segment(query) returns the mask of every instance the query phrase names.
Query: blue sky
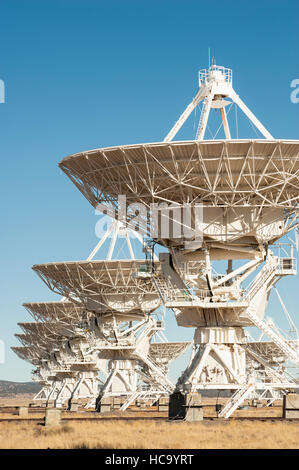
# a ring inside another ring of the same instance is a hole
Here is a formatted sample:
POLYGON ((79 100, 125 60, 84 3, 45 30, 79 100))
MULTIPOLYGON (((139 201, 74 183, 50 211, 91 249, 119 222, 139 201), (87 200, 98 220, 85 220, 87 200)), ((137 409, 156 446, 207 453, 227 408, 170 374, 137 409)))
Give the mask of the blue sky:
MULTIPOLYGON (((291 80, 299 78, 298 31, 299 2, 265 0, 246 2, 235 1, 153 0, 149 1, 137 0, 0 0, 0 79, 5 82, 6 102, 0 105, 1 208, 0 337, 6 345, 6 362, 0 365, 0 379, 21 381, 30 380, 31 366, 20 360, 10 351, 10 345, 18 345, 13 335, 18 331, 17 322, 32 320, 22 307, 23 302, 57 299, 30 269, 34 263, 85 259, 97 241, 94 229, 97 219, 91 206, 56 165, 66 155, 91 148, 162 140, 197 90, 197 71, 208 66, 208 48, 218 64, 233 68, 235 89, 272 134, 278 138, 295 139, 299 138, 299 106, 290 102, 291 80)), ((282 289, 287 295, 287 306, 296 314, 298 279, 292 279, 290 292, 282 280, 282 289)), ((190 338, 192 332, 177 328, 173 318, 168 317, 168 335, 171 340, 190 338)), ((194 117, 177 137, 184 140, 194 138, 194 117)), ((240 119, 240 137, 254 138, 256 133, 240 119)), ((273 317, 279 315, 274 303, 273 317)))

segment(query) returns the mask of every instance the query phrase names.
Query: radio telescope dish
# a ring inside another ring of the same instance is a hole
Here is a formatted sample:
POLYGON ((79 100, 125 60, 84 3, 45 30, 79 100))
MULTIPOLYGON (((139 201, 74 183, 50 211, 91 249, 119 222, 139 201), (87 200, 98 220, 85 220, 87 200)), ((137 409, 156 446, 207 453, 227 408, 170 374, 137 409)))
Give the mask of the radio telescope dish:
POLYGON ((52 263, 32 266, 34 270, 53 291, 69 298, 73 301, 77 301, 88 310, 94 311, 98 313, 105 313, 106 310, 123 313, 136 312, 140 312, 149 313, 157 308, 161 304, 161 300, 151 280, 151 275, 148 271, 149 266, 146 265, 144 260, 111 260, 107 261, 92 261, 72 262, 52 263))
POLYGON ((30 314, 38 321, 50 321, 72 323, 81 321, 84 313, 83 309, 75 303, 67 301, 60 302, 44 302, 24 303, 23 305, 30 314))
POLYGON ((41 357, 47 357, 47 353, 40 350, 40 354, 37 354, 34 348, 30 347, 20 346, 16 346, 18 347, 11 347, 11 348, 20 358, 33 364, 34 365, 38 365, 41 357))
POLYGON ((41 338, 45 339, 45 338, 54 340, 58 337, 65 336, 69 336, 72 331, 72 327, 61 323, 53 322, 22 322, 18 324, 25 333, 33 334, 41 338))
POLYGON ((185 353, 188 347, 190 346, 191 342, 168 342, 162 343, 154 342, 156 343, 151 343, 149 353, 153 360, 157 363, 162 362, 162 363, 166 362, 168 363, 173 360, 185 353))

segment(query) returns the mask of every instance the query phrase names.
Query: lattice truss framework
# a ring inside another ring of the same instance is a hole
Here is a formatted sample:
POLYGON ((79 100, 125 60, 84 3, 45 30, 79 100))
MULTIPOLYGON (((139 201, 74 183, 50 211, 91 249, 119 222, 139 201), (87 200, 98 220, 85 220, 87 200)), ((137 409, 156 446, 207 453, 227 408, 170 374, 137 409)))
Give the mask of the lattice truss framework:
POLYGON ((58 343, 62 338, 67 338, 73 335, 74 331, 71 325, 66 326, 66 325, 61 323, 55 322, 23 322, 18 324, 24 332, 39 340, 39 342, 44 343, 50 342, 54 344, 58 343))
MULTIPOLYGON (((252 341, 247 343, 247 349, 252 352, 257 354, 270 364, 275 366, 279 364, 279 363, 284 364, 288 361, 288 356, 272 341, 260 341, 256 342, 252 341)), ((299 345, 298 340, 289 340, 287 343, 297 349, 299 345)))
POLYGON ((183 354, 192 342, 170 342, 168 343, 150 343, 149 355, 153 361, 157 366, 164 367, 168 368, 169 363, 177 358, 183 354))
MULTIPOLYGON (((85 365, 86 370, 97 369, 92 357, 82 351, 82 346, 87 345, 85 334, 82 329, 78 336, 78 330, 73 328, 71 324, 53 321, 18 323, 25 334, 16 334, 17 339, 23 344, 24 349, 13 348, 16 354, 37 366, 35 373, 44 379, 47 377, 55 378, 55 374, 69 374, 74 375, 81 370, 81 365, 85 365), (65 345, 69 343, 70 339, 72 342, 72 350, 65 350, 65 345)), ((49 303, 39 303, 37 304, 30 304, 30 311, 37 310, 44 313, 49 309, 49 303)), ((55 305, 60 303, 51 302, 56 310, 65 311, 62 307, 55 305)), ((70 311, 70 304, 65 309, 70 311)))
POLYGON ((79 189, 95 208, 100 203, 111 203, 117 212, 117 195, 126 194, 128 203, 142 202, 149 208, 151 203, 157 202, 202 203, 207 206, 228 207, 244 206, 259 207, 280 207, 292 209, 298 205, 299 169, 299 141, 259 140, 224 141, 192 141, 145 144, 97 149, 72 155, 63 159, 59 166, 79 189))
POLYGON ((116 303, 116 311, 131 310, 145 311, 149 312, 155 310, 161 303, 160 298, 151 280, 151 277, 138 276, 141 267, 145 265, 145 260, 120 260, 116 261, 103 261, 73 262, 53 263, 33 266, 33 268, 51 290, 69 298, 74 302, 78 302, 85 307, 90 306, 90 298, 94 301, 98 308, 104 312, 116 303))
POLYGON ((63 324, 72 325, 76 325, 82 322, 84 313, 81 307, 76 304, 72 302, 66 301, 60 301, 58 302, 40 302, 24 303, 23 305, 33 318, 37 321, 43 322, 52 321, 63 324))
POLYGON ((18 346, 10 348, 17 354, 18 358, 19 357, 23 360, 27 361, 33 364, 34 365, 39 365, 41 359, 46 359, 44 358, 48 357, 48 352, 40 350, 38 347, 31 345, 30 347, 24 346, 18 346))

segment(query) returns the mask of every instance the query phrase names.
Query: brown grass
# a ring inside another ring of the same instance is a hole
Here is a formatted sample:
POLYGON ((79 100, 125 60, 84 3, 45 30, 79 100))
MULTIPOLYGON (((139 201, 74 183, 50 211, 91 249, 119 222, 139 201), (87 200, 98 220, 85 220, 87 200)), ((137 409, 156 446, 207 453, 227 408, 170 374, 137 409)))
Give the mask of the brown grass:
MULTIPOLYGON (((50 448, 54 449, 93 448, 118 449, 185 449, 270 449, 299 449, 299 427, 297 422, 279 421, 273 420, 282 416, 281 403, 276 403, 275 407, 252 408, 236 411, 233 418, 227 421, 214 419, 208 419, 198 423, 172 422, 167 422, 167 413, 158 413, 155 408, 144 410, 137 408, 132 408, 124 413, 117 411, 101 415, 88 410, 75 413, 62 411, 63 424, 59 427, 46 428, 41 423, 45 413, 45 409, 29 409, 28 421, 19 421, 12 401, 6 401, 6 407, 0 408, 0 449, 37 449, 50 448), (240 417, 246 418, 265 418, 265 421, 236 420, 240 417), (37 417, 41 422, 29 421, 37 417), (135 418, 148 418, 143 421, 135 420, 135 418), (156 417, 163 418, 157 421, 152 420, 156 417), (14 422, 4 421, 6 419, 15 420, 14 422), (88 417, 88 421, 80 419, 88 417), (69 417, 76 420, 68 421, 69 417)), ((215 399, 206 399, 204 403, 204 418, 216 418, 215 399)))
POLYGON ((168 449, 192 448, 207 449, 262 449, 273 448, 299 449, 299 433, 298 424, 290 422, 252 421, 241 421, 233 420, 222 422, 209 420, 196 423, 157 421, 150 420, 142 421, 124 421, 115 419, 110 421, 104 420, 83 422, 77 421, 63 424, 59 427, 47 428, 35 422, 19 423, 0 422, 0 448, 7 449, 30 448, 30 449, 47 448, 57 449, 90 448, 121 449, 153 449, 157 448, 168 449))
POLYGON ((3 406, 27 406, 32 402, 34 395, 30 394, 19 394, 19 395, 7 397, 0 397, 0 407, 3 406))

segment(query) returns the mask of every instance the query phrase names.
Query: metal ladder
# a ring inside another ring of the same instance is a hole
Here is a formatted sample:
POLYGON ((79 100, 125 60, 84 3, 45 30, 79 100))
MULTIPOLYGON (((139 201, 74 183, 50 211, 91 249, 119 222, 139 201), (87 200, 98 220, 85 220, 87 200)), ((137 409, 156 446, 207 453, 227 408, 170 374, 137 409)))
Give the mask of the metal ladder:
POLYGON ((167 284, 167 283, 164 278, 160 277, 153 277, 153 281, 162 301, 164 304, 170 299, 178 299, 182 292, 184 292, 184 300, 190 300, 192 299, 192 295, 190 293, 189 286, 185 284, 185 289, 179 289, 175 288, 172 284, 167 284))
MULTIPOLYGON (((250 306, 246 311, 243 316, 250 319, 255 326, 257 327, 273 341, 286 355, 288 359, 299 365, 299 358, 298 351, 289 345, 287 341, 280 335, 275 332, 266 322, 262 320, 256 315, 255 310, 250 306)), ((259 290, 265 283, 270 277, 275 275, 279 262, 279 258, 273 257, 270 262, 268 266, 264 266, 259 275, 258 278, 249 291, 244 299, 251 301, 259 290)))
POLYGON ((152 370, 159 378, 159 385, 163 387, 164 388, 163 392, 164 391, 172 393, 175 388, 174 384, 170 381, 165 373, 161 370, 159 366, 154 363, 149 357, 145 355, 140 351, 137 350, 138 357, 152 370))
POLYGON ((264 333, 285 353, 289 360, 299 364, 298 352, 289 345, 287 341, 279 335, 262 320, 256 315, 252 308, 248 308, 245 315, 248 318, 264 333))
POLYGON ((244 300, 252 300, 253 298, 260 289, 271 276, 275 275, 276 270, 278 265, 278 259, 273 259, 271 260, 271 264, 267 266, 267 265, 263 267, 254 283, 246 295, 244 300))
POLYGON ((255 384, 251 383, 246 385, 240 389, 238 389, 218 415, 219 418, 224 418, 226 419, 230 417, 232 413, 233 413, 255 388, 255 384))
POLYGON ((153 276, 153 281, 156 288, 158 292, 163 303, 165 303, 167 299, 168 295, 168 289, 166 281, 162 278, 153 276))
POLYGON ((203 104, 201 108, 201 111, 199 120, 198 124, 197 129, 195 140, 198 140, 199 135, 200 131, 203 118, 204 111, 205 109, 206 100, 207 99, 203 100, 203 104))

